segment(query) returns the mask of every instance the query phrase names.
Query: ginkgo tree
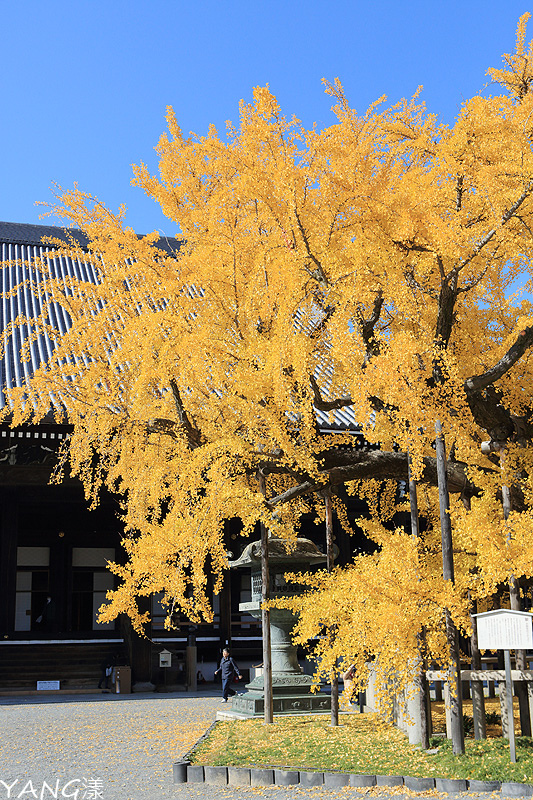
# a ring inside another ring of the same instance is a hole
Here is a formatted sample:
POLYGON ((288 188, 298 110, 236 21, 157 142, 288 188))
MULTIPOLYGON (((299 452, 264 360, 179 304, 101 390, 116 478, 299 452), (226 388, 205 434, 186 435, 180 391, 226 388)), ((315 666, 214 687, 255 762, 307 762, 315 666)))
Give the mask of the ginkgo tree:
MULTIPOLYGON (((88 253, 75 242, 54 244, 70 258, 90 259, 96 270, 95 282, 70 281, 67 287, 49 274, 41 313, 28 322, 36 336, 45 331, 55 344, 54 354, 24 387, 7 397, 14 424, 44 416, 52 401, 73 427, 65 458, 94 504, 103 485, 124 497, 126 565, 112 567, 121 580, 102 613, 103 621, 125 612, 141 628, 136 598, 163 591, 169 607, 194 618, 211 616, 206 575, 213 573, 217 592, 227 566, 224 521, 238 516, 246 536, 262 521, 274 536, 292 539, 305 512, 323 519, 323 490, 343 484, 368 500, 372 518, 360 524, 379 549, 373 556, 360 556, 345 573, 306 579, 322 604, 318 625, 337 621, 337 655, 361 664, 382 650, 382 664, 408 665, 417 654, 416 632, 425 624, 428 652, 444 660, 442 610, 449 608, 457 624, 469 629, 467 596, 485 599, 507 580, 532 576, 533 313, 531 304, 533 240, 533 54, 525 45, 527 14, 519 22, 516 53, 505 57, 503 70, 489 70, 496 89, 466 100, 453 126, 440 123, 417 95, 388 108, 383 97, 361 115, 350 106, 339 81, 326 85, 336 119, 328 128, 306 130, 297 119, 285 117, 268 88, 255 88, 252 103, 241 103, 239 124, 221 135, 212 127, 205 136, 184 136, 172 110, 167 113, 168 132, 158 141, 159 173, 153 176, 144 164, 134 168, 134 182, 159 204, 183 242, 172 254, 158 246, 158 233, 139 238, 125 223, 124 208, 115 214, 79 188, 62 193, 56 213, 88 237, 88 253), (441 424, 449 451, 447 474, 457 555, 455 583, 442 579, 436 492, 435 421, 441 424), (407 480, 408 453, 423 500, 427 532, 409 543, 392 522, 397 497, 390 487, 407 480), (315 414, 350 407, 371 447, 357 448, 351 434, 320 431, 315 414), (341 584, 369 634, 349 637, 342 625, 353 626, 353 614, 340 615, 335 592, 341 584), (392 607, 410 634, 385 644, 386 618, 392 607), (50 303, 60 303, 70 314, 71 328, 64 336, 53 329, 50 303), (383 582, 387 564, 397 563, 418 579, 383 582), (501 486, 509 488, 511 510, 503 518, 501 486), (267 477, 267 497, 258 488, 257 473, 267 477)), ((301 632, 316 634, 302 605, 301 632)), ((340 496, 334 493, 337 515, 346 518, 340 496)), ((46 255, 38 269, 49 270, 46 255)))

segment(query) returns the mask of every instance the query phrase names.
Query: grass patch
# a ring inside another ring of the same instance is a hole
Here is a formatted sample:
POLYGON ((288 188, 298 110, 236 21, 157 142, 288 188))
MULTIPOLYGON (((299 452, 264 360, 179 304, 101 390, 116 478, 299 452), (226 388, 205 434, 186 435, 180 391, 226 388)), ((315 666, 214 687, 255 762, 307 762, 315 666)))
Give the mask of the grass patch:
POLYGON ((466 755, 459 757, 453 755, 450 742, 440 740, 437 753, 429 754, 417 747, 409 744, 405 735, 392 725, 383 721, 377 714, 342 715, 342 725, 337 728, 330 727, 330 716, 277 717, 273 725, 267 726, 259 719, 218 723, 210 736, 192 755, 191 760, 198 764, 242 766, 277 766, 322 771, 340 771, 366 774, 401 775, 529 782, 533 781, 533 739, 519 736, 516 741, 517 763, 511 765, 508 741, 497 737, 483 741, 466 740, 466 755))
MULTIPOLYGON (((501 738, 502 732, 500 713, 500 703, 498 698, 485 698, 486 724, 487 738, 501 738)), ((433 729, 436 733, 440 732, 445 733, 446 729, 445 712, 445 706, 443 701, 432 701, 432 715, 433 729)), ((473 738, 473 719, 472 700, 463 700, 463 714, 472 722, 465 731, 465 735, 473 738)), ((520 726, 520 720, 519 713, 518 700, 515 696, 513 706, 516 736, 519 736, 520 726)))

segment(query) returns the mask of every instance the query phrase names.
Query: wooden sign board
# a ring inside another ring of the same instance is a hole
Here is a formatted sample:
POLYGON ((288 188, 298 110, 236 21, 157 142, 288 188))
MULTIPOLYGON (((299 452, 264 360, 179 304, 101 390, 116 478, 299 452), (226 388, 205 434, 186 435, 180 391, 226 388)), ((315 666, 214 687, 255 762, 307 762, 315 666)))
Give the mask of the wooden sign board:
POLYGON ((159 667, 166 668, 171 667, 172 654, 166 650, 162 650, 159 655, 159 667))
POLYGON ((512 611, 503 609, 473 615, 477 619, 478 649, 502 650, 519 649, 533 649, 533 615, 527 612, 512 611))

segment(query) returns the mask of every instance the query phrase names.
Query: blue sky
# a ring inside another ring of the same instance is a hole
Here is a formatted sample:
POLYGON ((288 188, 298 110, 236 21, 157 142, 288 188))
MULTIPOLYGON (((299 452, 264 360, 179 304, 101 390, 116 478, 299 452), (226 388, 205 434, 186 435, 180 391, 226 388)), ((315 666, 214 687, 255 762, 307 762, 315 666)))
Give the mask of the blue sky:
MULTIPOLYGON (((227 119, 237 120, 239 99, 250 100, 253 86, 269 84, 287 115, 296 114, 307 126, 331 124, 330 99, 324 94, 321 79, 340 77, 352 105, 360 112, 384 93, 392 102, 409 95, 422 83, 427 107, 451 124, 463 100, 484 88, 488 66, 500 66, 500 54, 513 51, 518 17, 531 8, 513 0, 417 0, 401 2, 390 0, 262 0, 195 0, 2 0, 2 116, 0 138, 3 160, 0 191, 0 220, 37 223, 44 210, 35 201, 52 201, 51 185, 56 182, 68 188, 76 182, 115 210, 121 202, 128 206, 127 222, 141 233, 156 229, 173 236, 176 228, 140 190, 130 186, 131 164, 145 161, 154 172, 158 163, 153 149, 165 127, 165 107, 172 104, 183 131, 204 134, 211 122, 223 131, 227 119)), ((533 19, 528 30, 533 38, 533 19)))

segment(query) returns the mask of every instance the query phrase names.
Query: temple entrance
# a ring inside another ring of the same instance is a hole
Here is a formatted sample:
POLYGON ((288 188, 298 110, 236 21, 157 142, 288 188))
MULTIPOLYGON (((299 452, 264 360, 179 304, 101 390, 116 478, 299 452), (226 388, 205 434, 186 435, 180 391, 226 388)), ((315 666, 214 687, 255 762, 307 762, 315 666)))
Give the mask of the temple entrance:
POLYGON ((73 547, 72 552, 72 571, 71 620, 70 628, 73 632, 109 630, 114 630, 115 622, 104 624, 97 622, 98 610, 106 599, 106 592, 114 587, 114 576, 107 570, 107 562, 115 560, 115 549, 98 547, 73 547))
POLYGON ((16 593, 15 612, 15 631, 38 631, 43 629, 43 615, 50 589, 50 547, 17 547, 17 554, 16 593))

